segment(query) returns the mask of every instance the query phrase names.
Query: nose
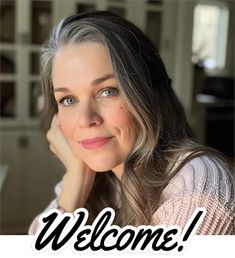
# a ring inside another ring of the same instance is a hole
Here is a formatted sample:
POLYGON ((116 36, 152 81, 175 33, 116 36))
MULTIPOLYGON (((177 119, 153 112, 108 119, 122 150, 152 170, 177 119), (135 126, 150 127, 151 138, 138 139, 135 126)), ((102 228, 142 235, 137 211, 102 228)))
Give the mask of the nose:
POLYGON ((80 107, 78 112, 77 125, 81 128, 88 128, 102 124, 103 120, 97 109, 88 104, 84 104, 86 105, 80 105, 80 107))

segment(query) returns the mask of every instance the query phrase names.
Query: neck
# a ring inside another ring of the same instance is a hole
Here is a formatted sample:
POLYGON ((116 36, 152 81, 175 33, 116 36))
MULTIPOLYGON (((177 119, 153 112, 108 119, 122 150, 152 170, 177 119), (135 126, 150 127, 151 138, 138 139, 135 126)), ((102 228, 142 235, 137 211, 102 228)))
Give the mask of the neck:
POLYGON ((113 173, 116 175, 119 180, 121 180, 124 170, 124 163, 123 163, 119 165, 118 166, 112 169, 113 173))

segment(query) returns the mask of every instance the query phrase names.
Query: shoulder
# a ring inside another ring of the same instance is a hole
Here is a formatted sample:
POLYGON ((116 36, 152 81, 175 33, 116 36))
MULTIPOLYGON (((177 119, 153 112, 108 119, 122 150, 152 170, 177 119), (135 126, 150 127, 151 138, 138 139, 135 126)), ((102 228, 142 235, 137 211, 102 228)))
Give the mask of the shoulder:
POLYGON ((234 232, 235 214, 235 202, 233 181, 231 172, 227 164, 220 159, 214 156, 201 156, 193 159, 186 163, 182 168, 171 180, 161 194, 159 206, 152 217, 155 224, 176 224, 183 227, 197 207, 202 207, 206 208, 207 214, 204 221, 204 226, 201 226, 200 233, 220 234, 234 232))
POLYGON ((175 195, 181 194, 185 192, 193 194, 197 194, 209 196, 212 196, 220 201, 229 201, 230 199, 234 199, 234 190, 232 174, 230 170, 228 165, 223 161, 217 157, 213 156, 201 156, 195 158, 191 160, 183 166, 181 170, 174 176, 166 187, 163 191, 161 197, 162 201, 170 196, 175 195))

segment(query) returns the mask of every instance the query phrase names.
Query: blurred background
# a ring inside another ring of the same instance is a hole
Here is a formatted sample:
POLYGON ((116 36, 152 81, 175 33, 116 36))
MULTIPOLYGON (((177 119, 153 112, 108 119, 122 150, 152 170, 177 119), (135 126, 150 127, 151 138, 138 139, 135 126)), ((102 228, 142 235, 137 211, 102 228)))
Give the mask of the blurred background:
POLYGON ((153 42, 160 53, 165 63, 176 93, 184 106, 188 119, 196 134, 199 142, 218 149, 227 156, 234 168, 234 36, 235 1, 231 0, 204 1, 200 0, 73 0, 51 0, 43 1, 21 0, 0 0, 0 7, 0 223, 0 234, 26 234, 32 219, 45 208, 54 196, 53 187, 60 179, 64 172, 64 168, 48 150, 45 135, 40 131, 38 115, 43 104, 43 98, 41 94, 39 70, 39 59, 40 45, 48 36, 53 26, 63 17, 80 12, 96 10, 109 10, 130 20, 143 30, 153 42))

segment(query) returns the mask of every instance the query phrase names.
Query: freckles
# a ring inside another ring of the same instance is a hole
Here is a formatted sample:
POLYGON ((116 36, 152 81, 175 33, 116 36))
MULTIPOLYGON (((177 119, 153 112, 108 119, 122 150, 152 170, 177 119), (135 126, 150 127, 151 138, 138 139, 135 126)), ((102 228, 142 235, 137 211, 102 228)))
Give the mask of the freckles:
POLYGON ((116 107, 110 114, 108 120, 109 118, 110 123, 123 130, 123 129, 131 126, 132 127, 130 119, 130 116, 128 111, 124 105, 120 105, 116 107))
POLYGON ((130 120, 130 115, 126 107, 122 105, 120 105, 119 108, 119 112, 120 118, 121 116, 123 120, 128 121, 130 120))

